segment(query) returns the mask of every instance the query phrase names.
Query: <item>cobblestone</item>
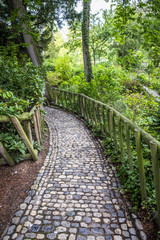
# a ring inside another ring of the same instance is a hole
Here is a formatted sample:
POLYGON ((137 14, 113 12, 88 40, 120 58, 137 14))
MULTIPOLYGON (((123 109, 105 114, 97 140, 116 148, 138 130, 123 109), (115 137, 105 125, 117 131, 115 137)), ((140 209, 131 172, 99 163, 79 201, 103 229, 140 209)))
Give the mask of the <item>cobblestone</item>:
MULTIPOLYGON (((3 236, 3 240, 9 240, 13 239, 20 240, 35 239, 50 240, 54 239, 65 240, 124 240, 128 239, 135 240, 147 240, 146 236, 143 230, 143 226, 135 214, 132 214, 131 219, 127 217, 129 214, 128 210, 124 208, 123 197, 118 190, 120 186, 119 181, 115 178, 116 173, 115 169, 110 162, 107 161, 103 155, 97 142, 95 142, 82 122, 72 115, 63 111, 46 107, 46 121, 49 127, 50 135, 50 145, 48 153, 43 165, 37 176, 32 187, 23 203, 22 203, 12 219, 12 223, 5 232, 8 234, 3 236)), ((128 202, 126 206, 131 206, 128 202)))

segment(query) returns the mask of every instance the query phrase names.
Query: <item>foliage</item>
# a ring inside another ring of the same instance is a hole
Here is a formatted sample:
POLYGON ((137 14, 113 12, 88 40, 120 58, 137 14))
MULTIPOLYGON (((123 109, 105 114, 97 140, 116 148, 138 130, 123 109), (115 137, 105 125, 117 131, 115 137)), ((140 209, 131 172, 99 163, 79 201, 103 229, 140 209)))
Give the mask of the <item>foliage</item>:
POLYGON ((14 158, 16 162, 19 162, 21 159, 19 152, 24 155, 26 153, 27 149, 20 137, 21 136, 17 135, 16 131, 12 124, 8 123, 7 124, 5 123, 6 124, 1 124, 0 127, 1 131, 0 136, 0 142, 2 142, 7 150, 14 158))
POLYGON ((14 96, 12 92, 8 91, 7 91, 0 89, 0 115, 14 115, 18 114, 23 113, 23 112, 28 110, 29 103, 28 99, 27 101, 25 100, 14 96))
POLYGON ((69 90, 73 90, 77 92, 86 94, 87 95, 96 99, 100 99, 105 102, 113 102, 120 98, 120 92, 121 88, 119 83, 120 73, 115 66, 111 66, 107 68, 105 65, 100 64, 93 68, 93 73, 94 79, 92 79, 90 83, 85 82, 84 73, 81 72, 75 75, 75 73, 70 80, 62 82, 61 86, 62 88, 66 88, 69 90))
POLYGON ((66 55, 62 56, 64 57, 60 57, 56 59, 55 64, 55 71, 59 79, 63 80, 61 81, 66 81, 70 79, 71 75, 71 59, 66 55))
POLYGON ((42 68, 39 68, 33 65, 23 57, 20 64, 19 63, 17 55, 17 49, 15 46, 9 51, 3 48, 1 50, 0 64, 0 68, 4 70, 0 72, 0 84, 1 88, 0 93, 1 102, 0 109, 0 113, 5 115, 12 114, 12 115, 24 112, 32 108, 34 105, 39 104, 44 100, 44 74, 42 68))
MULTIPOLYGON (((0 68, 4 70, 0 72, 0 115, 9 115, 7 116, 16 115, 30 111, 33 106, 39 104, 44 101, 44 88, 45 84, 44 79, 44 72, 42 68, 32 65, 22 54, 20 63, 17 55, 18 51, 18 46, 11 44, 10 49, 1 48, 0 51, 1 54, 0 59, 0 68)), ((27 151, 26 147, 21 139, 17 133, 16 129, 14 128, 13 124, 9 123, 0 124, 0 140, 4 145, 7 150, 13 157, 18 163, 21 160, 20 153, 24 155, 27 151)))

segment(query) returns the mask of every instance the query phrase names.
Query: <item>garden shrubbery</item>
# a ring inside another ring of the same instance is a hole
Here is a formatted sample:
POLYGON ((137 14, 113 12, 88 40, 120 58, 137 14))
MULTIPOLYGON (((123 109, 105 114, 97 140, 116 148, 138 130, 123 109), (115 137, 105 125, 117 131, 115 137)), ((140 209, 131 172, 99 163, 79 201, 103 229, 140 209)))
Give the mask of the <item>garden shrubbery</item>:
MULTIPOLYGON (((38 105, 44 101, 44 92, 45 88, 44 73, 43 68, 34 66, 32 63, 22 56, 18 57, 17 49, 15 46, 8 50, 4 48, 0 49, 1 56, 0 57, 0 69, 4 69, 0 73, 0 115, 6 115, 10 116, 13 115, 17 115, 31 110, 33 106, 38 105)), ((25 154, 27 150, 25 146, 14 127, 12 123, 0 123, 0 140, 4 145, 9 153, 11 153, 14 158, 17 162, 20 160, 19 152, 25 154)))

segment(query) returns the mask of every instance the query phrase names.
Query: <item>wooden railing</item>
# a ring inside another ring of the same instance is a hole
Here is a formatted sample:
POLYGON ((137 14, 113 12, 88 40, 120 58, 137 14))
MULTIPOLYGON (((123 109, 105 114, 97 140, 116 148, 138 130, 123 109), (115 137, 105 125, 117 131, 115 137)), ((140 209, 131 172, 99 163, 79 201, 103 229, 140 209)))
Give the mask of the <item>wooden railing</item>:
POLYGON ((137 160, 138 164, 139 176, 141 199, 142 202, 147 199, 146 180, 146 174, 144 166, 143 151, 143 146, 142 142, 145 143, 145 148, 150 149, 150 161, 152 161, 152 170, 153 174, 156 197, 157 211, 159 228, 160 226, 160 164, 159 160, 160 148, 160 142, 158 141, 149 134, 135 124, 110 106, 82 94, 75 93, 55 88, 50 88, 49 90, 51 98, 52 98, 54 105, 64 108, 71 112, 76 114, 87 122, 94 127, 99 127, 102 135, 105 136, 109 136, 113 142, 115 151, 119 152, 121 161, 124 159, 124 155, 127 156, 129 168, 131 172, 135 171, 133 164, 133 148, 137 153, 137 160))
MULTIPOLYGON (((0 116, 0 123, 4 123, 12 122, 18 133, 20 137, 26 146, 29 152, 30 153, 21 156, 21 159, 24 160, 29 159, 38 160, 37 152, 38 151, 33 148, 33 129, 36 138, 37 144, 40 145, 41 136, 42 134, 42 130, 43 118, 41 112, 41 107, 39 106, 34 106, 30 112, 26 112, 20 115, 16 116, 0 116), (33 121, 33 127, 32 124, 32 119, 33 121)), ((9 153, 2 142, 0 140, 0 165, 9 164, 10 166, 14 166, 15 165, 15 161, 9 153)))

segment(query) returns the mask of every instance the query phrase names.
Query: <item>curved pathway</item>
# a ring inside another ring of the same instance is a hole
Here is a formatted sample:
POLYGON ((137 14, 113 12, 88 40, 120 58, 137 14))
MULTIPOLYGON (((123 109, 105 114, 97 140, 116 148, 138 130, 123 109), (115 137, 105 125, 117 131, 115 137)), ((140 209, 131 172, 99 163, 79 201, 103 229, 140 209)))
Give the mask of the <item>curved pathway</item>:
POLYGON ((50 146, 48 154, 40 171, 25 201, 21 204, 18 212, 16 212, 11 224, 6 231, 3 238, 5 240, 13 239, 22 240, 36 239, 85 240, 130 240, 147 239, 140 222, 135 215, 132 215, 133 221, 129 220, 127 208, 128 204, 124 204, 123 199, 118 190, 119 184, 115 176, 115 172, 114 168, 104 157, 97 143, 95 143, 90 134, 82 122, 72 115, 63 111, 47 107, 45 109, 47 113, 46 118, 50 131, 50 146))

